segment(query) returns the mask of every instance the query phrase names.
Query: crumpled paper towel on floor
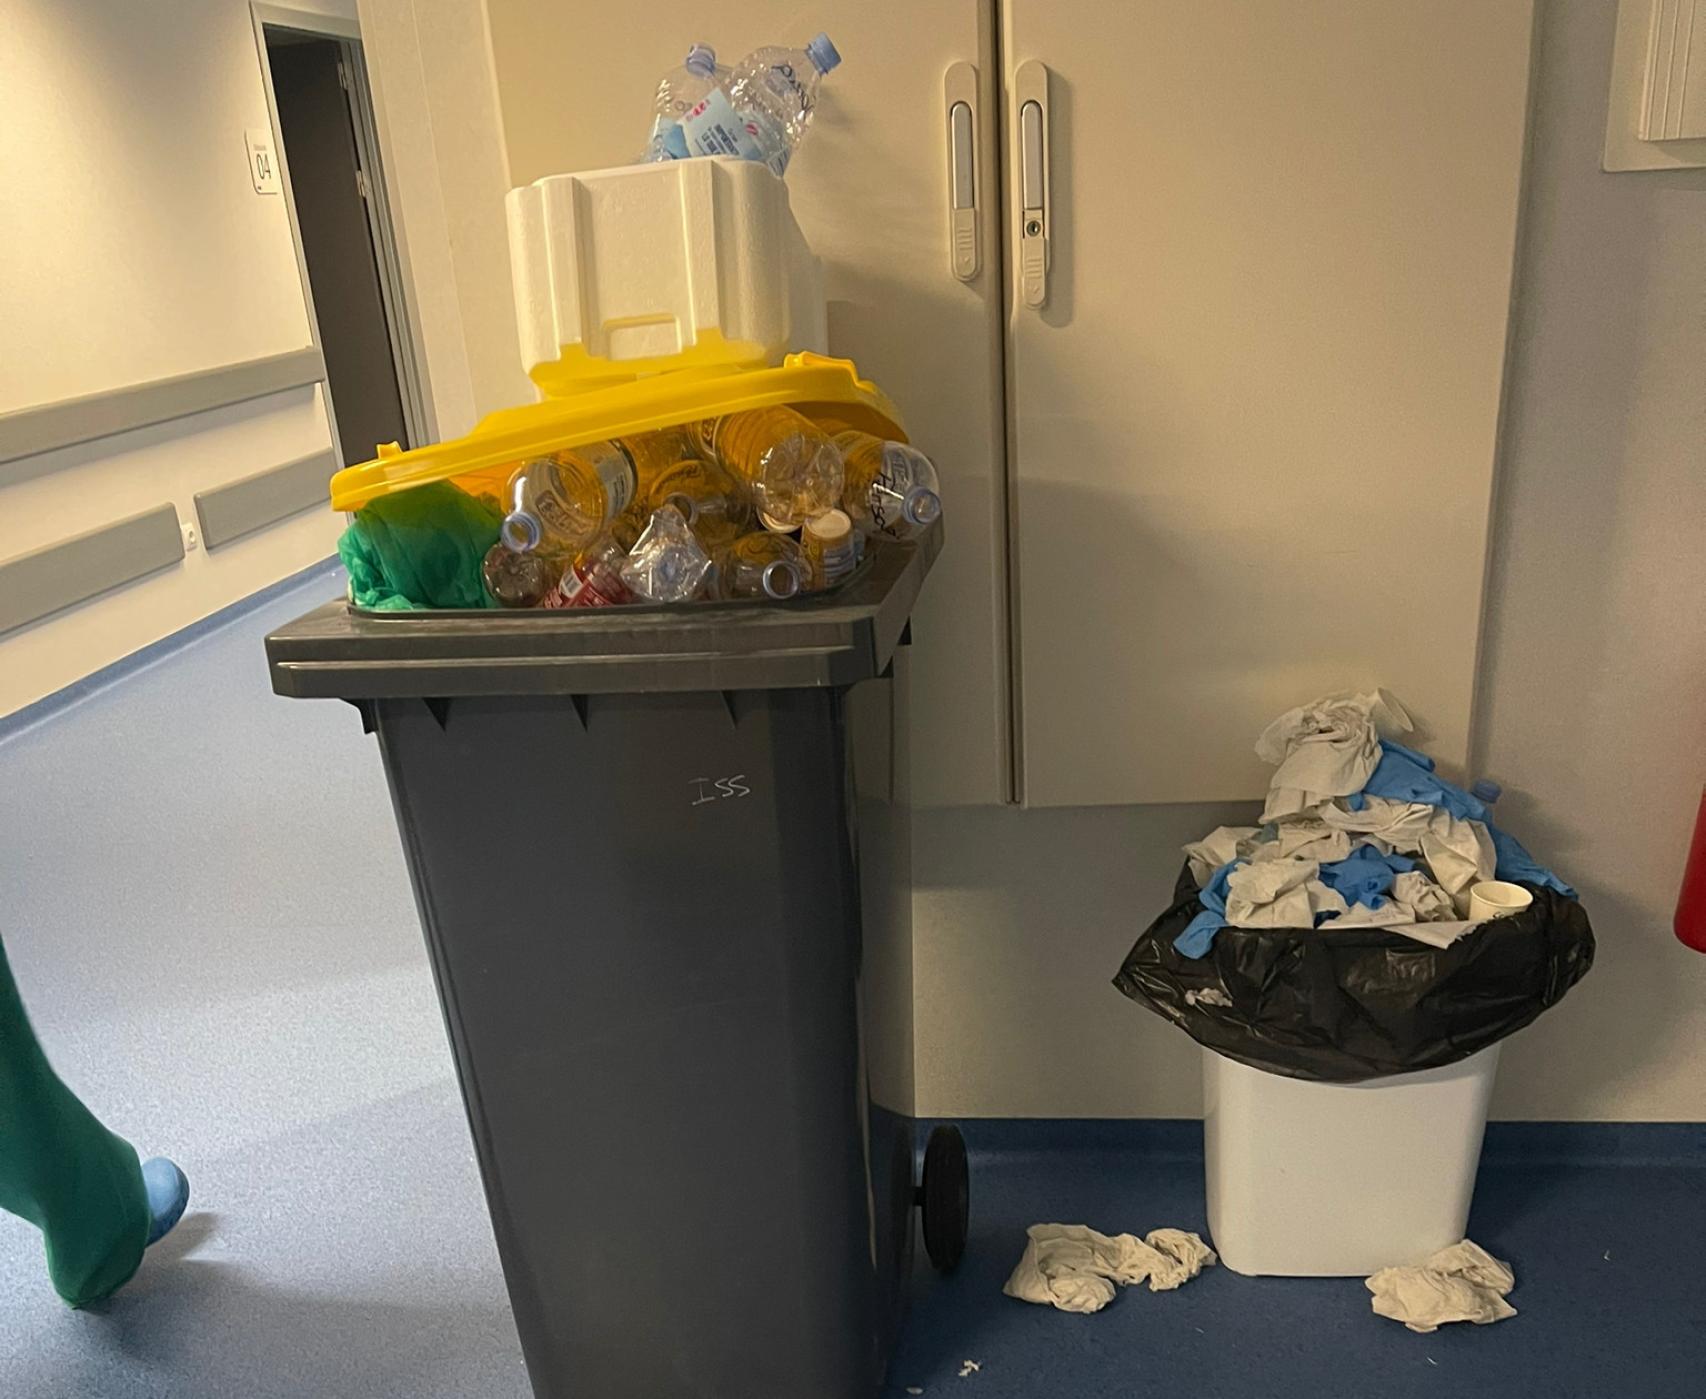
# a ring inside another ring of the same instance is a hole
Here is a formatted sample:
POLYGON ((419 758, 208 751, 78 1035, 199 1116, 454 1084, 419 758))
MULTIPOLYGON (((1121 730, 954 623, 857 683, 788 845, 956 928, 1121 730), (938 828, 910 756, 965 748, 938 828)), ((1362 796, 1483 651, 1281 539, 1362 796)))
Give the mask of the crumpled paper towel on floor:
POLYGON ((1196 1234, 1174 1229, 1156 1229, 1140 1240, 1129 1233, 1111 1237, 1081 1225, 1039 1224, 1029 1227, 1026 1251, 1003 1289, 1007 1296, 1084 1315, 1102 1310, 1115 1296, 1115 1284, 1132 1285, 1147 1280, 1152 1291, 1173 1290, 1218 1260, 1215 1254, 1196 1234))
POLYGON ((1376 1314, 1396 1320, 1418 1333, 1431 1333, 1443 1324, 1464 1321, 1486 1325, 1518 1314, 1505 1298, 1516 1283, 1510 1266, 1492 1257, 1469 1239, 1440 1250, 1421 1266, 1387 1268, 1376 1273, 1365 1282, 1373 1296, 1372 1309, 1376 1314))

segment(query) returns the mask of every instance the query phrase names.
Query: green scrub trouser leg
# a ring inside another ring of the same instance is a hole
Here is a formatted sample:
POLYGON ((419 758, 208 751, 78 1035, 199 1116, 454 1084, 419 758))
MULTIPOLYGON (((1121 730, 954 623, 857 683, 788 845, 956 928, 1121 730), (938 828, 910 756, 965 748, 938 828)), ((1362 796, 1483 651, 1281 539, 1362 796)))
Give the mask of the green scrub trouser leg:
POLYGON ((151 1224, 151 1213, 138 1155, 128 1142, 107 1130, 55 1074, 33 1034, 0 942, 0 1207, 33 1223, 43 1232, 50 1279, 59 1295, 74 1308, 104 1298, 129 1280, 141 1264, 151 1224))

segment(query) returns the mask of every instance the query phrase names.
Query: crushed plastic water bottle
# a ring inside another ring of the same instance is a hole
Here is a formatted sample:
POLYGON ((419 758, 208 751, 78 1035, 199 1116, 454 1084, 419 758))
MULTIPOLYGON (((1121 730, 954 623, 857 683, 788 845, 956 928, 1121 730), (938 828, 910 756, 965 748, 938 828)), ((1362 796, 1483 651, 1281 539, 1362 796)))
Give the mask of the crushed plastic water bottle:
POLYGON ((776 46, 757 49, 737 65, 726 89, 714 85, 680 118, 687 148, 691 155, 734 156, 766 164, 778 177, 783 176, 813 114, 821 79, 842 61, 827 34, 819 33, 801 51, 776 46))
POLYGON ((653 513, 651 520, 620 569, 621 581, 636 595, 651 602, 676 603, 691 601, 701 593, 712 567, 711 559, 693 533, 685 516, 674 505, 665 505, 653 513))
POLYGON ((690 154, 685 133, 681 124, 683 116, 713 90, 722 90, 732 76, 728 67, 717 67, 713 47, 696 43, 690 49, 682 65, 666 73, 660 81, 654 100, 654 123, 639 164, 687 158, 690 154))

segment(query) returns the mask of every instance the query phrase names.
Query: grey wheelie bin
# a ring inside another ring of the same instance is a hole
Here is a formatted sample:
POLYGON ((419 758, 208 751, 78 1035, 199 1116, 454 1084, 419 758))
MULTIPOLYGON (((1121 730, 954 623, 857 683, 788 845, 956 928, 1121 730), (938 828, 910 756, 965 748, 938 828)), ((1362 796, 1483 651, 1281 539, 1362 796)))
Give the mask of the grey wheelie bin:
POLYGON ((273 688, 285 696, 347 699, 379 741, 529 1373, 538 1399, 874 1399, 904 1310, 915 1201, 925 1204, 924 1238, 938 1267, 957 1262, 966 1230, 966 1161, 956 1133, 935 1136, 915 1177, 906 688, 909 614, 941 536, 939 526, 915 544, 878 542, 857 575, 832 595, 798 601, 547 612, 371 614, 331 602, 267 637, 273 688))

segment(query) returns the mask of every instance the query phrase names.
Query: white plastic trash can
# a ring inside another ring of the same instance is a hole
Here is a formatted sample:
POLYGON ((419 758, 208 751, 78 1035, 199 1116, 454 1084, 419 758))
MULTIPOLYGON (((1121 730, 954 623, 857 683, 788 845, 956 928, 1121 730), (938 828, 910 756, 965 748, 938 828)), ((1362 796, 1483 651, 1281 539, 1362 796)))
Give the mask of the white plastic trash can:
POLYGON ((1464 1239, 1500 1047, 1496 1044, 1452 1066, 1350 1084, 1312 1083, 1265 1072, 1204 1050, 1206 1192, 1209 1229, 1222 1263, 1241 1275, 1366 1276, 1383 1267, 1421 1262, 1436 1250, 1464 1239))

